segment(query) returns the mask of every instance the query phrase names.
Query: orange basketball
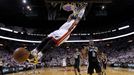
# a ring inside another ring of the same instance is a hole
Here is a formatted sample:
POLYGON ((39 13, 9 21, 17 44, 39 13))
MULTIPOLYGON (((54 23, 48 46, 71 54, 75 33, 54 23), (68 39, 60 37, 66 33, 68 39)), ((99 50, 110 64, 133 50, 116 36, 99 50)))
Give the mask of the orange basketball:
POLYGON ((20 47, 22 48, 18 48, 14 51, 13 56, 14 60, 19 63, 21 63, 27 60, 30 54, 29 51, 24 48, 20 47))

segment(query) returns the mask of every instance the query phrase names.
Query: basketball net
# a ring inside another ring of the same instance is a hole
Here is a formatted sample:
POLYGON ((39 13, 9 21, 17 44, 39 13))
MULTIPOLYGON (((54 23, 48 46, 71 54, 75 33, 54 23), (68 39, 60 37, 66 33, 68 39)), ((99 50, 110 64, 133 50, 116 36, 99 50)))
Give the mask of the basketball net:
POLYGON ((73 11, 74 10, 76 6, 75 5, 71 3, 66 3, 68 4, 63 5, 63 8, 64 10, 70 12, 68 11, 73 11))
POLYGON ((79 10, 87 3, 80 2, 76 2, 78 3, 68 3, 64 5, 63 6, 63 10, 67 11, 68 12, 73 11, 74 16, 75 15, 78 14, 79 10))

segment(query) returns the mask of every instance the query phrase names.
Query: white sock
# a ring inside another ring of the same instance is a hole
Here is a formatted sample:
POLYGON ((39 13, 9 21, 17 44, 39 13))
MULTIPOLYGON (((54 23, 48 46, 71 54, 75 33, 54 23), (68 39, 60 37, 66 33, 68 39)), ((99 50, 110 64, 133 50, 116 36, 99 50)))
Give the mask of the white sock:
POLYGON ((43 53, 41 52, 38 53, 38 58, 36 59, 40 59, 43 55, 43 53))
POLYGON ((32 55, 37 56, 38 50, 36 48, 32 50, 31 53, 32 55))

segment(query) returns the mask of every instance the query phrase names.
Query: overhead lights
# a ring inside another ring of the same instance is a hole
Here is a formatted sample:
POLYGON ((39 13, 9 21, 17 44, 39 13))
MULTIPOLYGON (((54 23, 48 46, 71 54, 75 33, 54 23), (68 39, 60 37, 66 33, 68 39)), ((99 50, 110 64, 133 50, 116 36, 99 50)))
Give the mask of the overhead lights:
POLYGON ((12 32, 13 30, 7 28, 1 27, 0 29, 5 31, 12 32))
POLYGON ((128 40, 129 43, 133 42, 133 40, 128 40))
POLYGON ((117 30, 115 29, 113 30, 111 31, 114 32, 117 30))
POLYGON ((101 9, 104 10, 105 8, 104 4, 103 6, 102 4, 101 9))
POLYGON ((0 46, 5 46, 2 44, 0 44, 0 46))
POLYGON ((29 5, 25 7, 30 11, 32 10, 30 6, 29 5))
MULTIPOLYGON (((134 32, 131 32, 129 33, 117 36, 107 38, 99 39, 95 39, 92 41, 103 41, 116 39, 124 37, 129 36, 134 34, 134 32)), ((36 43, 40 43, 42 41, 38 41, 26 40, 13 38, 10 37, 0 36, 1 39, 5 39, 10 40, 23 42, 36 43)), ((89 40, 67 40, 69 41, 65 41, 68 42, 89 42, 89 40)), ((131 41, 132 41, 132 40, 131 39, 131 41)))
POLYGON ((27 10, 31 11, 32 10, 30 6, 29 7, 29 3, 27 3, 27 0, 22 0, 22 3, 25 5, 22 7, 26 7, 27 10))
POLYGON ((18 33, 18 31, 13 31, 14 33, 18 33))
POLYGON ((22 1, 25 5, 27 2, 27 0, 22 0, 22 1))
POLYGON ((22 34, 24 34, 24 32, 19 32, 22 34))
POLYGON ((130 27, 131 26, 128 25, 118 28, 118 30, 122 30, 130 27))

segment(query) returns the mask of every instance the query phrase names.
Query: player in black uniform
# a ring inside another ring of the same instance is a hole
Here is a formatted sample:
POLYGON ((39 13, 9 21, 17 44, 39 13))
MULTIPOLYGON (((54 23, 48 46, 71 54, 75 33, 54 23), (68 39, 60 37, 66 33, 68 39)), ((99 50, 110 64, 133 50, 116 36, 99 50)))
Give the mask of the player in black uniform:
POLYGON ((75 61, 74 65, 74 69, 75 75, 77 75, 77 71, 79 74, 80 75, 81 75, 80 70, 80 62, 81 54, 78 48, 76 48, 76 51, 74 55, 75 61))
POLYGON ((89 42, 89 47, 87 48, 88 60, 88 64, 89 62, 88 67, 88 74, 92 75, 94 72, 94 68, 96 72, 97 73, 99 74, 97 75, 101 75, 102 69, 101 71, 101 67, 98 57, 98 52, 99 52, 97 47, 94 46, 94 42, 92 41, 89 42))
POLYGON ((106 71, 107 59, 107 55, 102 52, 100 57, 101 57, 102 69, 102 74, 105 75, 106 75, 106 71))

